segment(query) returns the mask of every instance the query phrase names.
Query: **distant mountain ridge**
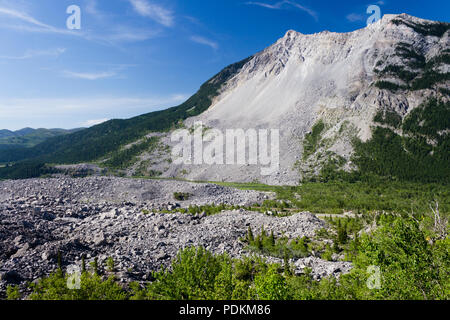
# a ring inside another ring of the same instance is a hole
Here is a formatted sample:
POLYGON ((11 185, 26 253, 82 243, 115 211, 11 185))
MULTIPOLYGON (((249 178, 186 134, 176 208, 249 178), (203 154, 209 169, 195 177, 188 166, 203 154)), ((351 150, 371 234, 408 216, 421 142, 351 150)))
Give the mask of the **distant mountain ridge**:
POLYGON ((66 129, 61 129, 57 128, 53 129, 47 129, 43 128, 35 129, 27 127, 19 130, 13 131, 5 129, 0 130, 0 149, 22 148, 26 148, 33 147, 38 144, 43 142, 48 139, 57 136, 69 134, 82 130, 84 128, 66 129))

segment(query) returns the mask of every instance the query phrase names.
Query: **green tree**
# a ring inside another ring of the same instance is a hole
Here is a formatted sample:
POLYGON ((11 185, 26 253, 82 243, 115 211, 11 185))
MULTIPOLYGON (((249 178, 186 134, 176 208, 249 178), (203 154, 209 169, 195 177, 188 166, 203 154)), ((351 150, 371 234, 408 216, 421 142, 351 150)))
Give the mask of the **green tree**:
POLYGON ((112 257, 108 257, 108 258, 106 262, 107 267, 109 272, 114 272, 115 268, 115 263, 113 258, 112 257))
POLYGON ((286 279, 278 272, 279 265, 270 265, 267 272, 258 274, 255 278, 254 285, 254 294, 257 299, 266 300, 284 300, 288 299, 288 292, 286 283, 286 279))
POLYGON ((7 300, 19 300, 21 297, 20 291, 18 286, 8 285, 6 290, 6 294, 7 300))
POLYGON ((411 217, 384 217, 380 218, 380 227, 371 235, 364 235, 361 240, 359 253, 354 262, 355 267, 350 274, 341 276, 341 287, 345 289, 342 295, 347 298, 362 299, 449 299, 448 283, 449 263, 442 260, 442 258, 448 258, 448 245, 442 243, 430 245, 427 240, 417 221, 411 217), (366 271, 369 266, 376 266, 380 268, 381 274, 381 288, 370 290, 365 283, 370 275, 366 271))
POLYGON ((180 251, 172 264, 172 271, 162 270, 154 274, 156 280, 148 286, 148 298, 153 299, 176 299, 181 300, 214 299, 216 290, 215 281, 218 275, 222 283, 220 286, 223 295, 227 290, 226 279, 228 279, 228 275, 225 270, 221 275, 223 269, 227 264, 231 264, 231 260, 227 255, 215 256, 210 252, 201 247, 197 248, 192 247, 180 251))
POLYGON ((248 228, 247 236, 247 240, 250 245, 252 245, 254 241, 254 237, 253 232, 250 226, 248 228))

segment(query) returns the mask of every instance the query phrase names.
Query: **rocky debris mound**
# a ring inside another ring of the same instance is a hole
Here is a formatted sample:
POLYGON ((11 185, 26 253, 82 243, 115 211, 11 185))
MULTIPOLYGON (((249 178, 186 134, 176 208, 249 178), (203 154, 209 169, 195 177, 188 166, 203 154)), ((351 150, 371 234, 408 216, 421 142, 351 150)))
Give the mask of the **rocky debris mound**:
MULTIPOLYGON (((249 254, 241 240, 250 226, 255 231, 262 228, 278 236, 283 235, 292 238, 314 235, 315 230, 325 227, 325 223, 310 213, 300 213, 284 218, 271 217, 261 213, 242 210, 224 211, 213 216, 184 214, 173 211, 169 213, 161 213, 146 209, 152 206, 146 202, 126 202, 124 193, 127 187, 129 194, 136 196, 153 187, 153 199, 167 201, 163 194, 175 190, 192 192, 194 201, 207 203, 224 201, 253 202, 264 196, 256 192, 246 192, 206 184, 202 185, 172 182, 172 190, 169 182, 145 181, 105 178, 69 179, 56 179, 0 182, 0 193, 4 199, 0 205, 0 294, 4 294, 7 284, 20 284, 24 286, 27 281, 33 281, 56 270, 59 257, 64 268, 75 265, 80 267, 83 256, 88 266, 96 257, 100 266, 104 267, 108 257, 114 260, 116 277, 123 283, 134 281, 144 282, 151 281, 151 273, 163 267, 168 267, 180 249, 191 246, 202 246, 215 253, 227 252, 231 257, 241 257, 249 254), (115 201, 105 201, 109 197, 115 197, 115 201), (107 194, 107 188, 111 188, 111 194, 107 194), (135 190, 129 187, 134 184, 135 190), (138 189, 142 184, 143 190, 138 189), (90 201, 85 200, 88 195, 90 201)), ((310 266, 317 277, 348 271, 349 266, 342 262, 335 262, 332 267, 320 259, 313 259, 309 263, 294 261, 299 273, 304 266, 310 266)))
POLYGON ((174 197, 174 193, 184 193, 189 194, 189 198, 180 202, 180 206, 185 207, 192 205, 217 204, 225 204, 245 206, 260 202, 269 196, 265 193, 248 190, 240 190, 207 183, 195 183, 172 180, 158 180, 132 179, 112 177, 94 176, 81 179, 62 177, 50 179, 35 179, 12 181, 0 181, 0 201, 13 200, 19 200, 23 198, 35 197, 39 200, 49 198, 54 200, 58 199, 63 205, 74 201, 80 203, 93 204, 131 202, 137 204, 163 206, 177 201, 174 197))

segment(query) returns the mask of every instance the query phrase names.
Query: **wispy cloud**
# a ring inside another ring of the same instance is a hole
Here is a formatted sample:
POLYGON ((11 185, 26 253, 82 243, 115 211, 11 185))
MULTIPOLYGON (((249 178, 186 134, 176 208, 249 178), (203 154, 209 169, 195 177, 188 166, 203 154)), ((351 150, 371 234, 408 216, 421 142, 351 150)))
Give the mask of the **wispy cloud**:
POLYGON ((95 80, 107 79, 109 78, 122 79, 126 77, 122 73, 127 69, 132 68, 138 66, 135 64, 121 64, 99 64, 104 69, 99 71, 99 68, 95 71, 91 72, 83 72, 67 70, 63 71, 62 75, 69 78, 94 81, 95 80))
POLYGON ((268 9, 279 10, 289 6, 299 9, 305 12, 311 16, 317 21, 318 19, 318 15, 315 11, 308 8, 296 2, 287 0, 283 0, 285 1, 280 1, 273 4, 268 4, 268 3, 249 1, 251 2, 246 2, 247 5, 254 5, 266 8, 268 9))
POLYGON ((118 96, 98 97, 72 98, 48 98, 26 99, 4 99, 0 98, 0 119, 4 116, 19 115, 20 112, 29 112, 42 111, 44 115, 53 112, 60 115, 61 114, 74 111, 84 112, 88 111, 95 112, 105 112, 106 115, 110 111, 122 111, 122 108, 133 110, 144 108, 144 112, 149 111, 155 107, 161 108, 171 106, 175 103, 180 103, 187 99, 189 95, 183 94, 170 94, 166 96, 134 97, 123 97, 118 96))
POLYGON ((88 0, 86 6, 85 4, 85 9, 87 13, 96 16, 101 16, 102 14, 98 9, 97 5, 98 5, 96 0, 88 0))
MULTIPOLYGON (((57 28, 42 22, 28 14, 16 9, 0 7, 0 16, 5 16, 18 23, 5 23, 1 26, 3 27, 25 32, 38 33, 50 33, 82 37, 86 40, 109 45, 114 45, 121 42, 135 42, 148 40, 160 34, 160 30, 156 29, 142 28, 135 28, 111 23, 107 26, 114 26, 104 34, 98 33, 70 30, 62 28, 57 28)), ((98 17, 105 18, 105 15, 97 9, 95 0, 87 3, 87 11, 98 17)))
MULTIPOLYGON (((359 22, 364 21, 366 20, 368 16, 366 15, 364 15, 368 12, 365 11, 368 6, 368 4, 365 8, 361 8, 361 10, 364 9, 364 14, 361 13, 354 13, 354 12, 347 15, 346 18, 349 22, 359 22)), ((373 4, 377 5, 382 6, 385 4, 385 3, 386 2, 381 0, 374 3, 373 4)))
POLYGON ((28 14, 12 8, 0 7, 0 15, 8 17, 21 22, 26 23, 24 24, 14 25, 9 23, 2 25, 14 29, 33 32, 50 33, 67 34, 76 35, 80 35, 80 34, 67 29, 57 28, 47 24, 40 21, 28 14))
POLYGON ((346 19, 351 22, 363 21, 364 20, 364 16, 361 14, 351 13, 346 16, 346 19))
POLYGON ((25 127, 58 127, 71 128, 78 127, 84 123, 109 119, 127 118, 177 105, 187 99, 189 95, 183 94, 169 94, 165 96, 153 96, 141 97, 119 96, 93 97, 73 98, 69 97, 63 98, 13 99, 0 98, 0 128, 17 129, 25 127))
POLYGON ((175 19, 172 11, 169 10, 159 5, 150 2, 146 0, 129 0, 134 9, 139 15, 150 18, 158 23, 167 27, 173 27, 175 19))
POLYGON ((105 122, 109 120, 111 120, 107 118, 102 118, 104 119, 100 119, 88 120, 80 123, 81 128, 82 127, 91 127, 105 122))
POLYGON ((41 56, 48 56, 57 57, 64 53, 67 50, 64 48, 56 48, 58 49, 42 50, 30 50, 26 51, 23 55, 15 56, 10 56, 0 55, 0 59, 15 60, 23 60, 41 56))
POLYGON ((212 49, 217 50, 219 46, 215 41, 213 41, 201 36, 191 36, 190 39, 194 42, 211 47, 212 49))
POLYGON ((90 81, 96 80, 109 78, 113 77, 117 75, 116 72, 110 71, 100 72, 88 73, 67 71, 67 70, 63 72, 63 73, 65 77, 78 79, 87 80, 92 80, 90 81))
POLYGON ((139 28, 133 28, 125 26, 116 26, 110 34, 104 36, 103 39, 110 42, 138 42, 143 41, 157 37, 161 34, 161 30, 157 29, 139 28))

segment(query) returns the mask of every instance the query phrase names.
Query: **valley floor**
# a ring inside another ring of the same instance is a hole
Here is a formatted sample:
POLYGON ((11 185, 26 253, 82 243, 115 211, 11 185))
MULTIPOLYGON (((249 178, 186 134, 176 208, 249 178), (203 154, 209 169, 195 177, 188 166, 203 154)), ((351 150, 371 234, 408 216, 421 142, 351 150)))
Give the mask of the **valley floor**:
MULTIPOLYGON (((422 208, 432 193, 441 197, 448 193, 446 188, 440 189, 433 185, 425 185, 420 188, 405 184, 402 189, 395 185, 381 187, 364 185, 328 184, 308 184, 296 187, 275 187, 253 184, 219 184, 166 180, 152 180, 94 176, 78 179, 61 176, 56 178, 0 181, 0 299, 10 295, 9 288, 17 286, 25 297, 31 292, 28 284, 59 270, 80 270, 90 266, 105 276, 114 276, 118 283, 126 287, 134 282, 144 286, 154 281, 154 273, 162 268, 171 268, 181 250, 192 247, 201 247, 218 256, 226 253, 231 259, 262 258, 269 264, 288 265, 293 276, 307 275, 312 280, 339 278, 353 269, 352 259, 359 253, 359 238, 363 233, 372 232, 376 226, 381 212, 395 204, 393 211, 403 205, 398 199, 408 193, 412 202, 422 208), (314 214, 302 209, 313 209, 314 214), (370 213, 367 207, 372 207, 374 212, 370 213), (399 193, 390 194, 392 189, 399 193)), ((446 216, 448 206, 447 200, 440 203, 446 216)))
MULTIPOLYGON (((151 279, 151 272, 169 266, 179 250, 191 246, 201 246, 217 254, 227 252, 233 259, 252 254, 243 241, 249 228, 258 232, 262 228, 278 237, 284 236, 290 239, 313 237, 316 230, 326 227, 326 223, 306 211, 285 217, 275 217, 259 212, 246 210, 245 206, 251 206, 273 197, 273 193, 237 189, 211 184, 156 180, 144 180, 106 177, 91 177, 82 179, 62 178, 21 180, 0 182, 0 243, 1 275, 0 290, 4 295, 7 285, 20 283, 23 287, 27 281, 33 281, 58 269, 58 256, 65 268, 74 264, 80 268, 83 255, 90 264, 96 257, 101 266, 109 259, 115 259, 115 276, 122 282, 127 283, 132 281, 145 282, 151 279), (223 208, 218 207, 218 213, 208 216, 204 210, 214 204, 223 204, 223 208), (175 193, 184 194, 189 198, 181 202, 174 198, 175 193), (189 208, 199 208, 197 214, 181 213, 189 208)), ((312 268, 312 275, 318 279, 350 270, 351 263, 339 261, 328 261, 312 256, 291 260, 298 274, 306 267, 312 268)), ((270 262, 282 262, 281 258, 267 257, 270 262)))

